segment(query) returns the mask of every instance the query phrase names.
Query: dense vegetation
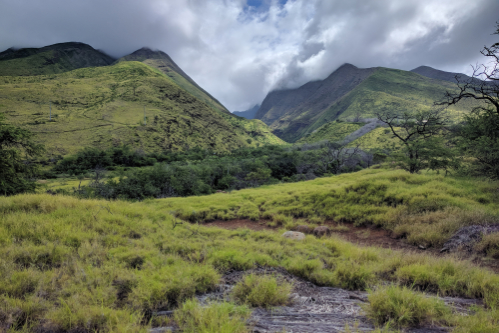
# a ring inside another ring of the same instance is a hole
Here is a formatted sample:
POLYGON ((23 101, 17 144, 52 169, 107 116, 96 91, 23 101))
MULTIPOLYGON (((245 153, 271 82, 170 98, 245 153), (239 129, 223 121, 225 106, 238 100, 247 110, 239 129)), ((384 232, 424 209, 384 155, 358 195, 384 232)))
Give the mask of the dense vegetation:
POLYGON ((0 113, 0 194, 7 195, 28 192, 34 192, 36 187, 35 180, 37 173, 38 165, 34 163, 34 159, 42 153, 43 147, 35 142, 33 138, 33 134, 27 130, 5 123, 3 115, 0 113))
POLYGON ((78 194, 86 197, 93 196, 108 198, 137 199, 208 194, 221 190, 225 191, 281 182, 293 182, 313 179, 320 176, 358 170, 371 165, 387 156, 382 154, 373 155, 360 151, 355 152, 347 148, 338 155, 330 156, 330 152, 335 152, 336 147, 324 143, 292 147, 278 146, 266 146, 259 148, 243 148, 227 153, 217 153, 197 148, 181 152, 171 152, 142 154, 127 147, 112 148, 105 151, 97 149, 86 149, 60 160, 52 170, 45 172, 45 176, 55 177, 57 173, 77 176, 81 178, 91 172, 94 182, 89 186, 81 187, 77 190, 78 194), (109 180, 102 179, 104 169, 115 170, 107 174, 109 180), (144 168, 132 168, 148 166, 144 168))

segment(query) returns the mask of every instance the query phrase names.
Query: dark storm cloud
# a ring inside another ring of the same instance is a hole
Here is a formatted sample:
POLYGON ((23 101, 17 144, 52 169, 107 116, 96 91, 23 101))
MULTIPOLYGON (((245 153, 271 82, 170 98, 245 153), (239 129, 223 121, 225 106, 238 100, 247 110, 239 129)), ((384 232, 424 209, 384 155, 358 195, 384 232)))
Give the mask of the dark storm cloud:
POLYGON ((261 101, 269 90, 279 87, 295 87, 311 80, 322 79, 343 63, 348 62, 360 67, 383 66, 409 70, 423 64, 449 71, 469 71, 469 64, 482 60, 478 50, 498 40, 498 36, 491 36, 495 21, 499 20, 499 0, 371 0, 294 0, 286 1, 268 0, 247 2, 243 0, 43 0, 0 0, 0 49, 11 47, 38 47, 60 42, 75 41, 87 43, 115 57, 119 57, 145 46, 165 51, 195 80, 230 109, 244 110, 261 101))

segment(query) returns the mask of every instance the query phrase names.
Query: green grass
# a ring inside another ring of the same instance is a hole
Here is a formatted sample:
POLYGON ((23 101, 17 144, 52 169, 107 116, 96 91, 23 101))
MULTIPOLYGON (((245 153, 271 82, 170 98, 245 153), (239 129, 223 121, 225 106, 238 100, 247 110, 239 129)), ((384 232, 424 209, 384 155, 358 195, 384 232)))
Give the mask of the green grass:
POLYGON ((313 132, 308 134, 296 142, 299 143, 310 143, 317 142, 325 140, 334 141, 341 141, 349 134, 360 128, 366 124, 360 123, 338 122, 328 122, 313 132))
POLYGON ((355 146, 359 145, 363 149, 370 150, 374 149, 389 150, 394 151, 399 150, 402 146, 400 140, 394 137, 390 129, 382 127, 378 127, 370 132, 369 132, 355 140, 350 143, 349 146, 355 146))
POLYGON ((188 300, 176 311, 174 317, 182 332, 189 333, 244 333, 249 332, 245 322, 249 317, 250 311, 247 307, 234 305, 230 303, 212 303, 207 306, 202 306, 195 300, 188 300))
POLYGON ((369 304, 366 308, 367 315, 378 325, 387 325, 391 327, 405 327, 418 326, 425 323, 437 324, 452 312, 450 310, 444 303, 444 302, 433 297, 429 297, 424 294, 415 292, 405 287, 389 286, 385 287, 380 287, 373 291, 370 291, 368 298, 369 304))
POLYGON ((57 75, 21 76, 17 77, 7 76, 0 77, 0 112, 4 113, 10 123, 27 128, 36 133, 39 142, 45 144, 49 155, 64 155, 75 152, 84 147, 97 147, 102 149, 122 144, 126 144, 145 151, 180 150, 196 146, 212 150, 225 151, 239 147, 254 146, 266 144, 279 144, 283 142, 272 134, 264 124, 257 120, 240 119, 213 108, 184 90, 170 78, 158 70, 139 62, 121 62, 112 66, 79 69, 57 75), (49 101, 52 101, 52 121, 49 121, 49 101), (144 126, 144 106, 147 120, 144 126))
POLYGON ((286 305, 289 301, 290 294, 292 290, 292 285, 285 281, 278 281, 274 276, 262 276, 251 274, 244 277, 242 281, 238 282, 235 286, 232 292, 232 296, 239 302, 248 304, 255 307, 269 307, 281 305, 286 305))
MULTIPOLYGON (((246 270, 259 266, 282 267, 291 273, 320 285, 365 290, 387 282, 412 288, 414 292, 435 292, 440 295, 461 296, 483 299, 488 308, 466 318, 451 316, 448 322, 457 327, 468 327, 482 318, 496 318, 495 308, 499 305, 499 276, 468 261, 460 261, 452 257, 437 258, 427 254, 404 253, 381 248, 359 247, 335 237, 318 238, 308 235, 301 243, 281 237, 282 230, 276 231, 224 230, 186 222, 174 224, 182 219, 201 222, 203 218, 250 216, 256 219, 278 213, 293 219, 305 219, 309 216, 328 216, 338 210, 345 221, 372 221, 387 227, 417 221, 421 226, 437 224, 432 218, 444 215, 453 228, 464 223, 481 222, 483 217, 497 214, 496 183, 435 175, 411 175, 399 170, 370 169, 357 173, 293 184, 284 184, 201 197, 162 199, 137 202, 82 200, 72 197, 38 194, 0 197, 0 317, 9 326, 34 330, 41 326, 67 330, 77 328, 106 332, 145 332, 154 320, 149 320, 151 311, 183 309, 182 322, 185 328, 202 327, 216 331, 232 320, 239 323, 246 313, 230 304, 199 307, 194 303, 185 303, 197 294, 213 291, 223 273, 233 269, 246 270)), ((495 319, 483 326, 497 330, 499 325, 495 319)), ((266 283, 263 289, 273 291, 266 283)))
POLYGON ((175 198, 159 200, 157 205, 166 210, 176 212, 181 218, 193 221, 220 219, 249 218, 254 220, 278 218, 280 216, 313 220, 317 217, 346 223, 363 224, 374 224, 408 237, 410 242, 417 245, 424 241, 427 246, 439 246, 460 227, 471 224, 490 223, 497 223, 499 219, 498 199, 495 193, 499 183, 485 180, 479 180, 440 175, 435 173, 410 174, 402 170, 391 170, 383 168, 371 168, 358 172, 291 184, 282 184, 238 191, 234 191, 229 194, 222 193, 211 196, 194 198, 175 198))

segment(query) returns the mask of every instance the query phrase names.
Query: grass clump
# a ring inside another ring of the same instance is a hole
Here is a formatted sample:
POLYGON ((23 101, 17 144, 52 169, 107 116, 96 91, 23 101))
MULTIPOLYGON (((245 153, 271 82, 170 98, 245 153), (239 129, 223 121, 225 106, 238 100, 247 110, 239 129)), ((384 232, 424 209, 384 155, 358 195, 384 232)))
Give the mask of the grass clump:
POLYGON ((272 276, 261 276, 253 274, 245 276, 242 281, 237 283, 232 292, 233 297, 239 302, 248 304, 254 307, 268 307, 281 305, 285 305, 289 302, 289 298, 293 285, 285 281, 278 281, 276 277, 272 276))
POLYGON ((372 319, 377 325, 387 325, 391 327, 397 327, 401 328, 406 327, 417 326, 423 323, 428 322, 434 323, 444 320, 445 316, 450 314, 450 310, 444 303, 444 302, 433 297, 429 297, 423 294, 415 292, 405 287, 393 286, 379 287, 374 291, 370 291, 368 296, 369 304, 365 309, 368 317, 372 319))
POLYGON ((465 316, 458 316, 455 322, 456 327, 453 333, 496 333, 498 329, 497 328, 499 324, 499 309, 494 309, 490 311, 484 311, 483 309, 475 308, 475 313, 471 315, 465 316))
POLYGON ((477 252, 482 253, 486 255, 495 259, 499 259, 499 233, 491 233, 493 234, 488 234, 483 236, 482 240, 476 244, 474 248, 477 252))
POLYGON ((204 306, 194 299, 185 301, 179 309, 175 311, 174 318, 182 332, 189 333, 244 333, 248 332, 245 323, 251 313, 248 307, 243 305, 239 306, 231 303, 212 303, 204 306))

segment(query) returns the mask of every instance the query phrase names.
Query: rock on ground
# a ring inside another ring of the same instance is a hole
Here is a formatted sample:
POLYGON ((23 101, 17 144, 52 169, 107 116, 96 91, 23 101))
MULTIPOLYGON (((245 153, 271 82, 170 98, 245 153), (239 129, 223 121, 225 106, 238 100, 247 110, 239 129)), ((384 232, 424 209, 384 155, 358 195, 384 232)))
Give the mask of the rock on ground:
MULTIPOLYGON (((293 293, 291 297, 292 302, 287 306, 276 307, 269 309, 255 308, 248 323, 252 333, 276 333, 280 332, 295 333, 344 333, 347 326, 354 332, 370 332, 375 329, 374 324, 363 314, 362 305, 368 302, 367 293, 360 291, 348 291, 340 288, 320 287, 310 282, 292 275, 282 268, 259 267, 248 271, 231 271, 223 277, 222 282, 214 292, 196 296, 201 304, 220 301, 230 301, 230 293, 234 285, 247 274, 266 274, 275 276, 293 284, 293 293)), ((481 305, 481 300, 446 297, 441 299, 456 312, 465 315, 469 313, 469 307, 475 305, 481 305)), ((404 333, 438 333, 451 332, 450 328, 427 325, 403 330, 404 333)), ((167 329, 175 331, 174 327, 152 329, 150 333, 158 333, 167 332, 167 329)))
POLYGON ((301 240, 305 239, 305 234, 301 232, 291 231, 287 231, 283 233, 282 236, 289 239, 297 240, 301 240))
POLYGON ((490 234, 490 233, 499 232, 499 225, 487 225, 483 226, 477 225, 473 225, 471 226, 463 227, 458 230, 443 246, 440 252, 444 252, 448 251, 450 252, 462 249, 472 253, 474 245, 482 239, 483 235, 490 234))

